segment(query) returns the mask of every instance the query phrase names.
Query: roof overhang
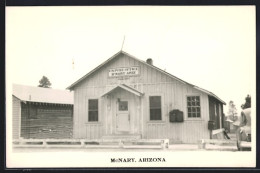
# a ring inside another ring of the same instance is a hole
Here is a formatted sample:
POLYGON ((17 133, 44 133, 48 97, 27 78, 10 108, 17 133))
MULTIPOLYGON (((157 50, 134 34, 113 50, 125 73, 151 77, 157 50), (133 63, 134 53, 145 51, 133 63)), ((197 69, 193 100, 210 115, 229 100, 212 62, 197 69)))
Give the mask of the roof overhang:
POLYGON ((227 104, 213 93, 211 92, 196 86, 192 87, 207 94, 213 97, 218 100, 224 105, 225 105, 227 104))
POLYGON ((123 84, 121 84, 117 85, 117 86, 113 88, 101 95, 101 97, 102 97, 111 93, 116 90, 120 88, 129 92, 140 97, 144 94, 143 93, 127 85, 123 84))

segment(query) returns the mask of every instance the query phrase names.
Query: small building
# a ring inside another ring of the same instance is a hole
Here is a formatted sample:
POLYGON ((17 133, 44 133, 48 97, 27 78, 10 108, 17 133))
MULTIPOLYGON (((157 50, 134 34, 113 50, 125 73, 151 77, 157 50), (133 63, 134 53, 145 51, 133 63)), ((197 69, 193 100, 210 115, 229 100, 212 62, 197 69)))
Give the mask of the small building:
POLYGON ((223 106, 224 102, 213 93, 198 87, 182 80, 153 65, 152 59, 149 59, 145 62, 123 51, 120 51, 67 88, 74 91, 74 114, 73 137, 78 138, 95 139, 111 137, 111 138, 130 137, 136 137, 144 139, 156 139, 165 138, 170 139, 170 143, 194 143, 203 138, 207 139, 211 137, 211 131, 209 128, 213 129, 222 128, 224 120, 223 115, 223 106), (212 122, 211 126, 208 122, 212 122))
POLYGON ((65 90, 60 90, 54 89, 28 86, 13 84, 12 102, 13 116, 12 127, 12 131, 13 139, 26 138, 24 139, 33 138, 39 139, 46 138, 72 138, 73 114, 73 93, 65 90))

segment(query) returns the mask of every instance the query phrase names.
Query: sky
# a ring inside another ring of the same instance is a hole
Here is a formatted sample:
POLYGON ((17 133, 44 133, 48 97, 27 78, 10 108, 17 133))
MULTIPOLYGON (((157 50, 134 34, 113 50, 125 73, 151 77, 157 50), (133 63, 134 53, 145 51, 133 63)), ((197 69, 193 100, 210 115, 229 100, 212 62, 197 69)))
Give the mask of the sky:
MULTIPOLYGON (((154 6, 122 7, 82 7, 6 7, 6 57, 7 83, 13 83, 33 86, 37 86, 42 76, 47 76, 55 89, 65 89, 71 84, 122 49, 126 52, 144 61, 148 58, 153 58, 154 65, 183 80, 212 92, 227 103, 232 99, 238 109, 245 101, 246 94, 255 95, 255 53, 256 49, 255 40, 255 6, 249 6, 175 6, 167 6, 158 7, 154 6), (125 36, 125 42, 121 47, 125 36)), ((223 110, 226 114, 227 105, 223 110)))

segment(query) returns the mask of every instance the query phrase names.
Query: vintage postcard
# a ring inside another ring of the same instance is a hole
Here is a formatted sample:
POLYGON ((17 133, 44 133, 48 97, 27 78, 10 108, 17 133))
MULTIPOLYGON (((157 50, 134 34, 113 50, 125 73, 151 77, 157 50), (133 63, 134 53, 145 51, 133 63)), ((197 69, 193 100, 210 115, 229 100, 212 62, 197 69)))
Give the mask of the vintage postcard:
POLYGON ((255 6, 106 6, 14 7, 8 6, 6 10, 6 50, 7 146, 7 168, 109 167, 256 167, 256 162, 256 45, 256 15, 255 6))

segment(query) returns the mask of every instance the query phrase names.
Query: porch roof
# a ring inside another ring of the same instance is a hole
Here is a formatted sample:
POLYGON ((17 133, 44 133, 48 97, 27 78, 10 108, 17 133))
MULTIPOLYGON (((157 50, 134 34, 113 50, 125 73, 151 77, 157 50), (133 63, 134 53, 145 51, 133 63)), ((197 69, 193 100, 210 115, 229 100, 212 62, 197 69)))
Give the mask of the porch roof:
POLYGON ((115 90, 119 88, 123 89, 140 97, 141 95, 142 97, 143 93, 125 84, 121 84, 117 85, 117 86, 113 88, 101 95, 101 97, 102 97, 113 92, 115 90))

